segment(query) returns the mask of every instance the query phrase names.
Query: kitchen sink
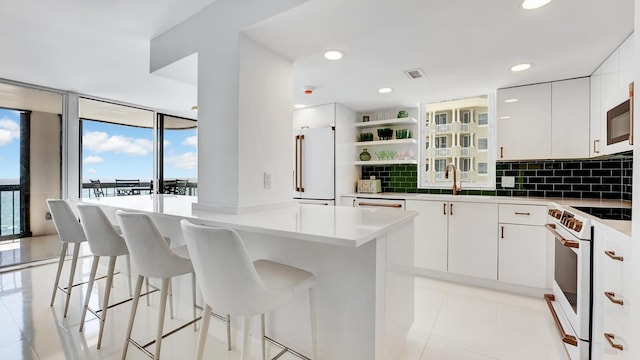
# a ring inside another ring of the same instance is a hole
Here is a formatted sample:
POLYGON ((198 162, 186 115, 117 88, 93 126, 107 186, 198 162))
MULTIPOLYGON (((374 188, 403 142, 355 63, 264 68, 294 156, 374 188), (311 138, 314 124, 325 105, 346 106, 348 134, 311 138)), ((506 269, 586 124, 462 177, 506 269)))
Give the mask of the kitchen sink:
POLYGON ((608 207, 587 207, 573 206, 574 209, 578 210, 598 218, 608 220, 631 220, 632 216, 632 208, 608 207))

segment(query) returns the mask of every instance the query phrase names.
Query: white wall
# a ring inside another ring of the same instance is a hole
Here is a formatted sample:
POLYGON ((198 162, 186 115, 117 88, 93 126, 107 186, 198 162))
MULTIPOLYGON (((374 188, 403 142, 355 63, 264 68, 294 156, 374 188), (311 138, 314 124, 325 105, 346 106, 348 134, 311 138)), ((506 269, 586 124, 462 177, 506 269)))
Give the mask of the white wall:
POLYGON ((356 139, 358 133, 354 125, 356 121, 357 116, 356 112, 340 104, 336 104, 335 114, 335 123, 336 127, 335 140, 336 153, 335 166, 335 175, 336 179, 335 186, 336 202, 341 195, 347 193, 352 193, 356 191, 357 181, 361 175, 361 167, 352 164, 357 158, 358 154, 357 147, 353 145, 356 139))
MULTIPOLYGON (((197 14, 152 40, 150 51, 150 70, 155 71, 195 52, 198 56, 198 201, 193 207, 230 212, 238 212, 250 202, 268 202, 280 198, 280 178, 272 178, 272 192, 262 192, 262 181, 256 181, 255 173, 261 173, 271 166, 255 169, 254 159, 247 162, 248 153, 265 151, 265 146, 276 146, 274 153, 281 157, 284 151, 277 142, 260 143, 257 148, 248 141, 242 141, 241 119, 258 111, 247 108, 260 103, 261 115, 265 123, 271 122, 277 128, 285 106, 289 106, 289 117, 284 120, 289 128, 284 134, 289 135, 291 120, 291 79, 286 93, 277 94, 285 89, 278 85, 266 92, 274 92, 272 100, 279 102, 267 104, 263 99, 266 94, 241 88, 240 62, 245 71, 256 71, 262 64, 241 59, 240 52, 240 32, 249 26, 271 17, 302 3, 307 0, 218 0, 197 14), (248 107, 240 112, 241 103, 248 107), (241 173, 249 178, 240 178, 241 173)), ((269 54, 266 70, 282 71, 274 54, 269 54)), ((244 45, 241 51, 260 52, 255 48, 244 45)), ((273 167, 272 177, 280 169, 273 167)), ((251 138, 255 133, 247 134, 251 138)))
POLYGON ((291 129, 292 115, 292 61, 241 35, 240 40, 239 61, 239 163, 239 206, 248 206, 278 202, 292 201, 291 175, 293 170, 291 161, 293 153, 291 129), (265 189, 263 179, 265 171, 271 175, 271 189, 265 189))

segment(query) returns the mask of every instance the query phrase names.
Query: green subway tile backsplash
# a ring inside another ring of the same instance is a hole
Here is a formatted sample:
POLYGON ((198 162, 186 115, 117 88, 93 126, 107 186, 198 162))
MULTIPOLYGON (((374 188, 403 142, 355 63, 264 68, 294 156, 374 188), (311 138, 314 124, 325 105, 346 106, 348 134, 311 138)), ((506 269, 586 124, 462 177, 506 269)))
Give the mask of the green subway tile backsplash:
MULTIPOLYGON (((465 190, 463 185, 463 189, 459 194, 466 195, 544 197, 563 197, 601 199, 619 199, 631 201, 632 188, 633 156, 632 151, 605 158, 576 160, 551 160, 500 162, 496 164, 496 190, 465 190), (515 188, 501 188, 501 176, 515 176, 515 188)), ((403 164, 404 165, 362 166, 362 179, 369 179, 372 175, 381 180, 383 192, 423 193, 438 194, 451 194, 451 189, 425 189, 417 188, 417 165, 403 164)))

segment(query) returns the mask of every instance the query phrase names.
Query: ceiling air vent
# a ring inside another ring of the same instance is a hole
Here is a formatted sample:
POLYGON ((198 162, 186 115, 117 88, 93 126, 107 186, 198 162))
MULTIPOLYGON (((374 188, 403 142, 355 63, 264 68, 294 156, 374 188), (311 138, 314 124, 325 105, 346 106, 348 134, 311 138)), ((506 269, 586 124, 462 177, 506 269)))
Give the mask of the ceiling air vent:
POLYGON ((418 68, 419 69, 415 69, 404 71, 404 72, 408 77, 412 79, 416 79, 424 77, 425 75, 423 70, 418 68))

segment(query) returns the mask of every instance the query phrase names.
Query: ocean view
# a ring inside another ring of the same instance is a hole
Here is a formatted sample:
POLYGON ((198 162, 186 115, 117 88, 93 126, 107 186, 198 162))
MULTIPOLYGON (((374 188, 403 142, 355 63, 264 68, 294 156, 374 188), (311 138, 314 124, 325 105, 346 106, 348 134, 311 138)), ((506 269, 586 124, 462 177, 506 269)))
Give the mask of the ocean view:
POLYGON ((17 179, 0 179, 0 187, 3 191, 0 191, 0 235, 11 235, 19 232, 20 222, 20 192, 17 190, 7 188, 8 185, 14 185, 18 184, 17 179))

